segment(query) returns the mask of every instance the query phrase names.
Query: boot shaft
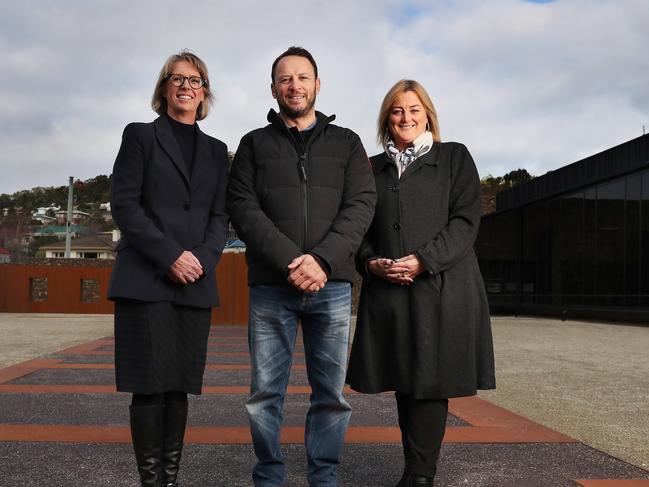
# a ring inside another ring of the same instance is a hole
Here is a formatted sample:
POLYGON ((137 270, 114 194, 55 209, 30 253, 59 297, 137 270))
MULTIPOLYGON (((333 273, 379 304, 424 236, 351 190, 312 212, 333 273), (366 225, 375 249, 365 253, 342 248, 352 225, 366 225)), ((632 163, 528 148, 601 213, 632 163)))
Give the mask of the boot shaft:
POLYGON ((187 419, 188 407, 187 401, 173 401, 165 404, 164 417, 164 435, 162 459, 162 485, 165 487, 177 487, 176 483, 182 452, 187 419))
POLYGON ((164 424, 164 405, 131 405, 129 409, 130 413, 130 423, 133 446, 142 487, 159 487, 161 482, 162 457, 164 424))

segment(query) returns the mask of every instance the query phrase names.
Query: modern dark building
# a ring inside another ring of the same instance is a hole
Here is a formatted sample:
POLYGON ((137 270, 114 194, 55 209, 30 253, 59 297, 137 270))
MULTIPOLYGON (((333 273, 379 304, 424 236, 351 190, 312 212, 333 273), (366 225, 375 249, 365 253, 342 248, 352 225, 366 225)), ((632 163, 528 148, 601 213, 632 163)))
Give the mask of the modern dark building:
POLYGON ((528 314, 649 323, 649 134, 637 138, 546 174, 496 195, 496 212, 483 216, 476 248, 493 314, 528 314))

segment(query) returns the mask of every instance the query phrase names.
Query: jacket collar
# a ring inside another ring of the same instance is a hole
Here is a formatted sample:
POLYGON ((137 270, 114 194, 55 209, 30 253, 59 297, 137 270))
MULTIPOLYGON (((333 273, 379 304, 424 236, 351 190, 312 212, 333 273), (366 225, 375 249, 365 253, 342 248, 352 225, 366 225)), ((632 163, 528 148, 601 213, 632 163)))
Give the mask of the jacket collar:
MULTIPOLYGON (((405 179, 415 172, 424 165, 437 166, 439 163, 439 157, 438 159, 440 144, 439 142, 435 142, 430 151, 414 161, 404 172, 401 177, 401 180, 405 179)), ((387 153, 388 152, 384 152, 372 160, 375 173, 379 173, 388 167, 394 166, 394 163, 387 153)))
POLYGON ((165 116, 161 116, 153 121, 156 137, 160 145, 170 158, 175 166, 182 176, 186 184, 193 189, 199 185, 203 179, 201 176, 204 172, 206 167, 209 163, 209 144, 206 136, 197 125, 196 136, 195 157, 191 180, 187 171, 187 167, 183 160, 180 149, 172 131, 170 123, 165 116))
POLYGON ((371 161, 373 169, 375 173, 379 173, 383 171, 387 167, 389 167, 389 164, 393 164, 393 163, 387 153, 388 152, 384 152, 376 156, 372 157, 371 161))
MULTIPOLYGON (((316 110, 316 115, 317 123, 314 129, 313 135, 315 135, 321 131, 326 125, 333 121, 336 117, 335 115, 327 116, 320 112, 316 110)), ((271 125, 276 127, 281 130, 286 131, 287 129, 286 125, 279 115, 274 109, 270 109, 267 116, 267 120, 271 125)))

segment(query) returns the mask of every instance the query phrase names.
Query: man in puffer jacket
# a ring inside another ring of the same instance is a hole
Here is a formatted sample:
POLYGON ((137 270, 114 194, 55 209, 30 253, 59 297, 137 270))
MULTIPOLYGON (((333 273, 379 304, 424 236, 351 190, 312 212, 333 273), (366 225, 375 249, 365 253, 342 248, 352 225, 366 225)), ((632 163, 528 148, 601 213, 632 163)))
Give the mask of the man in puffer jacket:
POLYGON ((283 404, 291 366, 298 323, 302 328, 308 379, 312 389, 310 408, 306 417, 305 436, 310 486, 335 486, 338 461, 351 411, 342 394, 346 370, 351 304, 351 282, 355 276, 353 257, 372 219, 376 198, 373 175, 364 149, 358 136, 350 130, 331 124, 334 119, 315 111, 314 105, 320 86, 316 64, 310 53, 303 48, 291 47, 276 59, 271 70, 271 91, 279 106, 279 114, 272 109, 268 115, 269 125, 251 132, 242 138, 233 163, 228 192, 228 208, 234 228, 247 247, 248 279, 250 291, 249 342, 252 368, 251 394, 246 404, 257 461, 252 473, 255 487, 280 486, 285 484, 285 468, 280 447, 283 404))

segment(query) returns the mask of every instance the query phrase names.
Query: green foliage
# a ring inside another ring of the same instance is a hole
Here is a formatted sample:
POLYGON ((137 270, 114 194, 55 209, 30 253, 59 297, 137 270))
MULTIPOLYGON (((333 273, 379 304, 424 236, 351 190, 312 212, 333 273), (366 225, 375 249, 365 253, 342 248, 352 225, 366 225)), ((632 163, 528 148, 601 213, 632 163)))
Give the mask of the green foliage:
POLYGON ((13 200, 10 195, 6 194, 2 193, 4 194, 0 194, 0 209, 5 208, 10 208, 14 206, 14 204, 13 200))
MULTIPOLYGON (((65 208, 67 207, 68 189, 68 185, 63 186, 43 188, 44 187, 38 187, 31 190, 23 190, 16 192, 11 195, 5 194, 0 194, 0 208, 10 208, 14 207, 23 208, 32 211, 39 207, 49 206, 51 204, 65 208)), ((95 203, 105 202, 109 201, 110 195, 110 186, 111 176, 101 175, 84 181, 78 180, 74 182, 74 204, 80 208, 89 208, 95 203)))
POLYGON ((493 177, 492 175, 488 175, 488 176, 482 179, 481 182, 482 185, 485 186, 492 188, 499 188, 503 183, 503 178, 501 177, 493 177))
POLYGON ((519 184, 531 181, 534 177, 525 169, 518 168, 520 169, 513 170, 507 173, 503 177, 499 176, 495 177, 490 174, 481 180, 481 184, 484 188, 486 187, 497 191, 496 192, 511 188, 519 184))
POLYGON ((483 214, 489 213, 495 211, 496 207, 496 195, 502 191, 513 187, 519 184, 530 181, 534 177, 529 174, 526 169, 519 169, 511 171, 502 176, 495 177, 490 174, 481 180, 482 202, 482 210, 483 214))
POLYGON ((508 187, 512 187, 522 183, 529 182, 533 178, 526 169, 520 167, 519 169, 511 171, 505 174, 502 179, 508 187))
POLYGON ((82 204, 87 210, 94 203, 106 202, 109 201, 110 195, 110 176, 100 175, 94 178, 83 181, 76 180, 74 185, 75 201, 81 210, 82 204))
MULTIPOLYGON (((40 222, 31 220, 31 214, 39 207, 48 207, 53 204, 63 209, 67 208, 68 186, 64 186, 43 188, 39 187, 28 190, 17 191, 11 195, 5 194, 0 194, 0 229, 13 235, 21 236, 28 232, 42 227, 40 222), (4 215, 3 208, 7 208, 7 216, 4 215)), ((75 181, 73 194, 75 207, 90 214, 89 218, 84 224, 92 233, 111 230, 116 227, 113 222, 103 220, 106 212, 99 209, 99 204, 108 202, 110 198, 110 188, 111 176, 100 175, 84 181, 75 181)), ((16 244, 13 254, 19 259, 23 257, 36 255, 38 245, 43 245, 42 241, 37 241, 26 247, 16 244)), ((0 243, 4 243, 10 247, 9 239, 5 236, 0 243)), ((50 216, 55 216, 54 211, 48 210, 46 214, 50 216)))

